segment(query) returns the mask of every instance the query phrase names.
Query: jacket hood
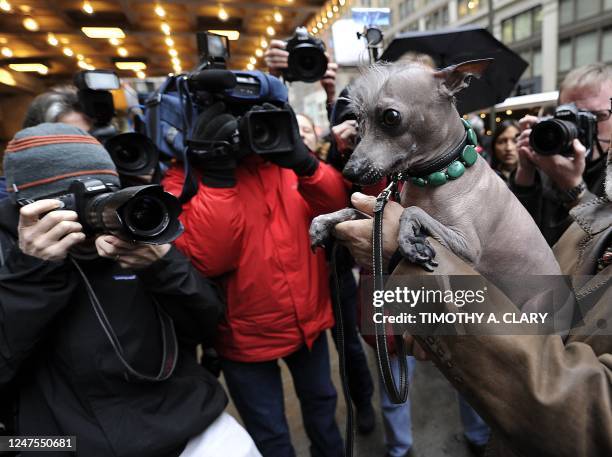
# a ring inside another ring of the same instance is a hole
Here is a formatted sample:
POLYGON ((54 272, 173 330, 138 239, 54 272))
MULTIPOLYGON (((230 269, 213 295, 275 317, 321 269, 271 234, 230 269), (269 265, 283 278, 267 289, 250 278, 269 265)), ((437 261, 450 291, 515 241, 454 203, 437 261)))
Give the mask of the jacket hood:
POLYGON ((12 236, 17 237, 17 229, 19 218, 19 213, 18 206, 9 199, 5 198, 0 201, 0 230, 11 234, 12 236))

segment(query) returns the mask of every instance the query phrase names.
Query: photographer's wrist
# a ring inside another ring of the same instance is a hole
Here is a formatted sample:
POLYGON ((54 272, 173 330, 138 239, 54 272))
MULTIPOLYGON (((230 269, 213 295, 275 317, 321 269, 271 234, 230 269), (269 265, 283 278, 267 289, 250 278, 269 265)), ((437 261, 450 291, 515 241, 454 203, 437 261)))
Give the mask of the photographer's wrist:
POLYGON ((536 171, 535 167, 519 165, 514 176, 514 183, 519 186, 524 187, 530 187, 534 185, 536 180, 536 171))

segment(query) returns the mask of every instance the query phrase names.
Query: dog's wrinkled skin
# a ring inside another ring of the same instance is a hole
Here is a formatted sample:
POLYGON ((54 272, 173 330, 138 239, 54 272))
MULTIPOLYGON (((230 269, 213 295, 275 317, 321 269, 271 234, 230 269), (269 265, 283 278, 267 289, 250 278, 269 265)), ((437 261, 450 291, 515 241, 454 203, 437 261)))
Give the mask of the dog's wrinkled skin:
MULTIPOLYGON (((431 270, 434 251, 424 239, 431 235, 485 276, 542 275, 561 274, 558 265, 551 251, 532 218, 503 182, 480 157, 460 178, 438 187, 421 188, 406 182, 403 188, 401 202, 405 209, 400 219, 399 246, 402 253, 409 260, 431 270)), ((464 135, 464 128, 454 104, 454 95, 468 84, 470 76, 479 76, 488 66, 489 60, 468 62, 438 71, 413 63, 376 66, 358 80, 351 91, 352 104, 360 122, 361 140, 344 169, 344 176, 360 184, 371 184, 392 173, 417 168, 433 161, 461 142, 464 135), (399 126, 388 128, 381 120, 382 113, 390 107, 402 114, 399 126)), ((355 218, 346 210, 314 218, 311 228, 312 246, 320 246, 331 234, 331 227, 340 222, 355 218)))

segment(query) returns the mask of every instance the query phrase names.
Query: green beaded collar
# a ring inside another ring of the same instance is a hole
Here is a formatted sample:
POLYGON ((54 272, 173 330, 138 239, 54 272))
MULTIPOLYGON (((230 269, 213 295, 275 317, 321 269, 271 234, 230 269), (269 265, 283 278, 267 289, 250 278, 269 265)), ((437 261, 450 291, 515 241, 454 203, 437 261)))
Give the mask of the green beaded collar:
POLYGON ((442 185, 451 180, 457 179, 463 175, 466 169, 472 166, 477 161, 478 155, 476 150, 477 140, 476 134, 468 121, 462 118, 461 119, 466 131, 466 136, 459 146, 443 156, 444 159, 449 156, 450 160, 442 160, 444 162, 439 168, 425 174, 421 173, 407 172, 402 173, 402 180, 409 180, 417 186, 422 187, 430 186, 435 187, 442 185))

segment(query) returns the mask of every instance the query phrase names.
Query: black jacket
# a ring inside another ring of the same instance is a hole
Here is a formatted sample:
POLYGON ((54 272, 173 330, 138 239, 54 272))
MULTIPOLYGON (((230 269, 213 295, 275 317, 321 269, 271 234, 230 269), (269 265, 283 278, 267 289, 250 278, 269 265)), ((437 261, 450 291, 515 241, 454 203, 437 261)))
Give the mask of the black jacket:
MULTIPOLYGON (((158 374, 162 357, 160 324, 152 296, 173 319, 180 347, 176 369, 169 379, 159 382, 141 382, 127 381, 121 364, 96 317, 82 280, 73 264, 68 261, 55 262, 43 261, 23 254, 15 243, 18 212, 8 201, 0 202, 0 238, 6 262, 0 269, 0 392, 12 383, 16 389, 13 395, 18 402, 17 435, 76 435, 78 455, 90 457, 103 456, 178 456, 189 438, 200 433, 221 414, 227 403, 226 395, 217 380, 196 363, 194 352, 195 343, 211 340, 224 307, 212 284, 193 269, 188 260, 174 248, 162 259, 142 271, 123 270, 114 262, 104 259, 79 262, 92 285, 125 351, 125 358, 138 370, 151 375, 158 374)), ((40 456, 75 455, 44 452, 40 456)))
MULTIPOLYGON (((572 222, 568 209, 559 198, 559 194, 550 178, 543 173, 537 172, 534 186, 525 187, 517 185, 514 180, 514 173, 510 176, 509 185, 512 191, 534 219, 550 246, 554 245, 572 222)), ((588 162, 583 177, 588 189, 586 194, 580 201, 585 202, 591 199, 604 196, 604 188, 606 164, 606 155, 604 154, 594 162, 588 162)))

